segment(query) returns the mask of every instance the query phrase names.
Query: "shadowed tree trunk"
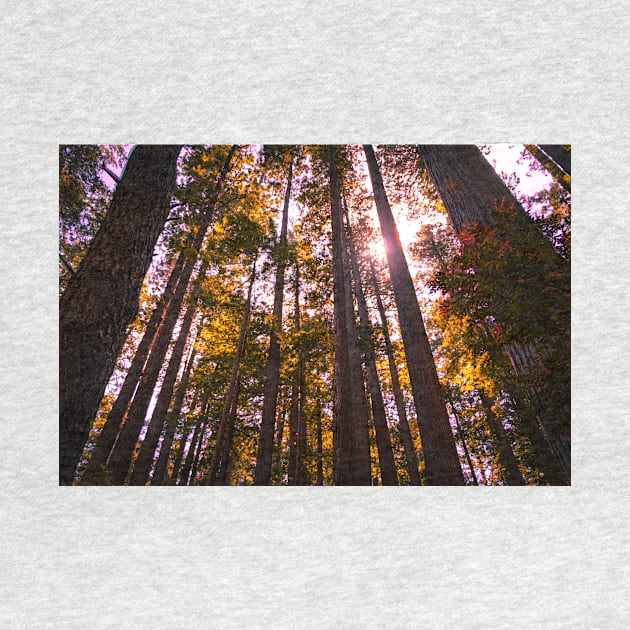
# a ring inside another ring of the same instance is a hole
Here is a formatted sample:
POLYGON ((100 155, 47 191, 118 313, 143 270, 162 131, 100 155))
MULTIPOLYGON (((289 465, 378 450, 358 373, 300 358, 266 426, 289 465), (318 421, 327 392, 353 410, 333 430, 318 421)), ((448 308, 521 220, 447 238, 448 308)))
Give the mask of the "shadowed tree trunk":
POLYGON ((570 145, 552 145, 542 144, 538 145, 554 162, 562 168, 562 170, 570 176, 571 174, 571 152, 570 148, 566 148, 570 145))
POLYGON ((281 357, 279 335, 282 329, 282 315, 284 295, 285 272, 287 261, 287 241, 288 215, 293 173, 293 161, 289 165, 286 190, 285 192, 281 231, 278 243, 277 254, 278 258, 274 291, 274 301, 272 327, 270 334, 268 358, 265 373, 263 403, 260 432, 254 477, 254 485, 269 485, 271 480, 271 469, 273 454, 274 433, 276 420, 277 402, 280 374, 280 361, 281 357))
MULTIPOLYGON (((562 277, 565 263, 558 255, 533 221, 514 197, 503 181, 476 146, 472 145, 417 145, 417 151, 423 160, 444 204, 453 227, 458 234, 465 228, 474 223, 484 226, 496 226, 495 209, 500 206, 511 209, 509 229, 520 228, 536 243, 540 254, 557 273, 557 277, 562 277)), ((542 431, 546 433, 567 479, 570 479, 570 414, 568 401, 570 396, 569 370, 566 369, 566 382, 559 383, 554 393, 554 398, 567 400, 566 411, 559 419, 557 409, 547 409, 544 404, 535 404, 542 431)), ((525 348, 520 344, 506 345, 506 351, 512 360, 524 354, 525 348)), ((567 302, 565 311, 569 311, 569 287, 557 286, 557 293, 567 297, 560 298, 567 302)), ((532 364, 524 365, 519 369, 515 363, 516 374, 525 374, 532 364)), ((544 313, 530 309, 529 318, 540 319, 544 313)), ((537 276, 534 280, 546 288, 545 279, 537 276)), ((510 322, 501 321, 500 324, 509 326, 510 322)), ((532 436, 532 441, 539 441, 538 436, 532 436)))
POLYGON ((335 457, 335 485, 372 485, 369 443, 367 405, 363 383, 360 350, 348 274, 349 269, 346 250, 341 202, 341 189, 337 167, 337 147, 330 145, 328 149, 332 235, 334 310, 334 347, 335 361, 334 370, 335 392, 333 430, 335 457))
POLYGON ((188 306, 178 334, 177 340, 173 348, 167 369, 162 382, 157 400, 144 438, 129 480, 129 485, 144 485, 148 479, 153 462, 155 453, 166 419, 167 412, 173 397, 173 391, 178 374, 180 370, 184 352, 197 307, 195 298, 188 306))
POLYGON ((322 425, 321 421, 322 411, 319 401, 317 401, 315 409, 316 430, 317 438, 317 470, 316 485, 323 486, 323 448, 322 425))
POLYGON ((499 465, 502 470, 503 479, 507 485, 526 485, 513 451, 509 438, 501 421, 492 410, 492 401, 482 390, 479 393, 493 437, 499 465))
MULTIPOLYGON (((151 481, 151 485, 162 485, 164 480, 168 464, 169 456, 187 389, 189 380, 196 356, 195 344, 196 340, 192 345, 190 355, 180 382, 177 388, 173 402, 172 409, 167 416, 167 421, 165 433, 156 465, 151 481)), ((199 327, 203 329, 203 322, 199 327)))
POLYGON ((537 160, 554 178, 563 188, 569 192, 571 192, 571 176, 563 171, 544 151, 542 151, 538 145, 529 145, 524 145, 527 149, 537 160))
POLYGON ((240 369, 245 352, 247 329, 250 317, 253 287, 256 279, 256 260, 254 260, 250 277, 249 286, 239 333, 236 350, 231 370, 228 389, 224 402, 221 419, 217 431, 214 452, 211 460, 209 472, 204 483, 208 485, 215 485, 223 473, 227 470, 230 451, 231 447, 232 425, 235 419, 237 408, 238 393, 240 386, 240 369))
POLYGON ((473 485, 479 485, 476 475, 475 469, 472 462, 464 431, 460 421, 459 414, 450 395, 447 394, 448 401, 455 419, 458 434, 471 475, 473 485))
POLYGON ((381 326, 390 372, 394 397, 399 420, 398 426, 403 444, 409 477, 411 485, 421 485, 421 480, 419 472, 417 455, 415 449, 407 416, 405 403, 400 382, 395 356, 389 333, 387 318, 373 264, 370 259, 370 268, 371 280, 374 290, 381 322, 381 326))
POLYGON ((286 406, 281 398, 280 402, 276 435, 276 439, 274 453, 275 462, 273 468, 273 478, 274 482, 279 484, 281 480, 282 470, 282 456, 284 432, 285 422, 287 413, 286 406))
POLYGON ((371 145, 364 145, 365 152, 386 252, 397 308, 422 443, 426 477, 428 485, 465 485, 447 411, 441 395, 441 389, 414 287, 374 153, 371 145))
POLYGON ((186 259, 183 250, 179 256, 172 271, 165 289, 159 301, 154 310, 128 370, 122 387, 109 413, 106 421, 93 449, 92 453, 82 477, 82 482, 87 483, 94 481, 95 477, 104 467, 114 445, 127 410, 141 377, 147 359, 174 293, 186 259))
POLYGON ((376 365, 372 335, 372 326, 369 318, 352 231, 346 205, 346 218, 348 233, 348 241, 353 280, 359 315, 360 327, 360 335, 370 394, 372 413, 375 428, 376 440, 382 484, 387 485, 398 485, 398 478, 393 453, 381 387, 376 365))
POLYGON ((140 289, 151 262, 154 249, 169 213, 171 193, 175 184, 176 163, 181 147, 177 145, 137 145, 131 153, 113 196, 109 210, 80 267, 70 280, 60 302, 60 485, 70 485, 108 382, 125 339, 127 328, 137 314, 140 289))

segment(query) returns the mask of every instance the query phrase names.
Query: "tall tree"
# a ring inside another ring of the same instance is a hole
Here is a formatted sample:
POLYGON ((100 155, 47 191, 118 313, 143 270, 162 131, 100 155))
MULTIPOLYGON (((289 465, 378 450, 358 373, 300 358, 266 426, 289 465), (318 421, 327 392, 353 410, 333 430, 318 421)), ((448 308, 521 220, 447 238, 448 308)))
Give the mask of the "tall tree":
POLYGON ((354 235, 350 223, 346 205, 346 218, 348 234, 348 241, 353 284, 357 301, 360 325, 360 335, 365 366, 367 374, 371 402, 372 416, 374 422, 382 485, 398 485, 398 477, 396 469, 382 391, 377 369, 372 336, 372 326, 368 312, 354 239, 354 235))
POLYGON ((60 302, 60 485, 70 484, 116 360, 124 341, 127 328, 137 314, 139 293, 157 241, 169 213, 171 193, 175 184, 176 163, 181 147, 177 145, 139 145, 132 151, 105 218, 77 272, 71 278, 60 302))
POLYGON ((446 408, 441 396, 440 385, 414 287, 373 149, 370 145, 364 145, 365 153, 387 257, 398 313, 421 438, 425 464, 425 474, 428 485, 463 485, 464 481, 446 408))
POLYGON ((269 343, 269 350, 265 373, 264 395, 254 481, 256 485, 269 485, 271 478, 271 469, 273 454, 273 446, 277 407, 281 356, 279 335, 282 329, 282 315, 284 299, 284 290, 288 243, 287 238, 289 205, 290 201, 293 176, 293 160, 292 155, 288 166, 287 183, 284 198, 281 229, 276 252, 276 276, 274 290, 273 317, 269 343))
POLYGON ((349 268, 341 201, 341 186, 338 162, 338 147, 330 145, 328 151, 332 237, 334 312, 334 348, 335 358, 334 375, 335 387, 334 420, 335 478, 336 485, 370 485, 372 481, 368 429, 367 403, 364 389, 359 340, 352 298, 352 291, 348 275, 349 268))
POLYGON ((548 156, 552 158, 554 162, 562 168, 564 172, 571 176, 571 149, 570 145, 556 145, 543 144, 538 145, 548 156))
POLYGON ((407 416, 406 408, 399 376, 398 368, 389 332, 387 317, 373 263, 370 259, 370 277, 377 303, 381 324, 381 328, 390 371, 392 388, 398 416, 400 433, 403 444, 409 477, 411 485, 422 485, 418 467, 418 461, 407 416))

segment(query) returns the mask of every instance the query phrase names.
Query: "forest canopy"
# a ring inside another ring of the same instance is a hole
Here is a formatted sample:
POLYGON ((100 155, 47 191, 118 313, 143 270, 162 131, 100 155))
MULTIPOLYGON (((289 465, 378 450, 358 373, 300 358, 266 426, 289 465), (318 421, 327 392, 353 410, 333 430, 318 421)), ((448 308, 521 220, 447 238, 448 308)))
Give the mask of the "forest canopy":
POLYGON ((506 166, 496 145, 61 145, 59 149, 60 394, 60 485, 570 485, 570 145, 516 145, 517 162, 506 166))

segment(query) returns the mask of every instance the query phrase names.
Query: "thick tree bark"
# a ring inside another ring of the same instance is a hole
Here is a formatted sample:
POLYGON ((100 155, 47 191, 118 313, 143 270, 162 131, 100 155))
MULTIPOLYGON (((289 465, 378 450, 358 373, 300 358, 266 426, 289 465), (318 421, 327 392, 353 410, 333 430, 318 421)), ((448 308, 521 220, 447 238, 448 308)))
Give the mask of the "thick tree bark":
POLYGON ((269 485, 271 480, 271 469, 273 454, 273 446, 277 407, 277 402, 280 374, 280 359, 281 361, 279 334, 282 329, 282 316, 284 296, 285 271, 287 263, 287 241, 288 215, 293 175, 293 161, 289 165, 286 190, 285 192, 281 231, 277 247, 278 256, 274 294, 273 318, 269 344, 269 351, 265 374, 262 415, 254 478, 254 485, 269 485))
POLYGON ((92 453, 82 477, 82 482, 90 483, 106 464, 116 440, 130 403, 137 387, 146 363, 147 358, 157 336, 165 314, 173 296, 186 259, 183 250, 179 256, 171 273, 166 287, 160 299, 153 312, 127 373, 122 387, 109 413, 106 421, 93 449, 92 453))
POLYGON ((571 175, 571 150, 566 148, 569 145, 537 145, 558 165, 559 165, 566 174, 571 175))
POLYGON ((185 396, 196 355, 195 345, 196 341, 192 345, 191 352, 180 382, 177 388, 170 413, 167 416, 167 421, 165 433, 161 446, 159 455, 151 481, 151 485, 162 485, 164 480, 167 469, 169 457, 185 396))
POLYGON ((464 485, 464 480, 447 411, 441 395, 441 389, 413 283, 373 150, 369 144, 364 146, 388 262, 398 313, 421 438, 425 464, 425 472, 428 485, 464 485))
POLYGON ((349 269, 346 251, 341 203, 341 189, 337 167, 337 146, 328 146, 332 235, 334 310, 334 341, 335 361, 334 370, 335 392, 333 427, 333 442, 335 453, 335 485, 372 485, 371 464, 369 448, 367 404, 363 384, 360 350, 348 274, 349 269))
POLYGON ((379 376, 377 370, 372 335, 372 327, 369 317, 366 300, 363 288, 354 240, 346 206, 346 218, 348 233, 348 241, 353 280, 358 309, 360 325, 360 336, 367 375, 371 402, 372 416, 374 422, 382 485, 398 485, 398 478, 393 453, 379 376))
POLYGON ((176 163, 181 147, 173 145, 139 145, 132 151, 121 179, 114 193, 109 211, 77 272, 71 277, 60 302, 60 485, 70 485, 107 384, 124 341, 127 329, 137 313, 140 288, 151 261, 155 246, 169 213, 170 196, 175 184, 176 163))
MULTIPOLYGON (((146 364, 145 370, 130 406, 125 423, 122 427, 108 463, 111 480, 114 485, 121 485, 125 482, 137 441, 146 417, 147 412, 171 339, 174 328, 179 316, 192 274, 197 262, 196 258, 186 259, 174 296, 170 303, 163 322, 146 364)), ((214 209, 230 168, 232 159, 237 149, 235 144, 230 150, 216 184, 212 192, 194 239, 192 249, 200 252, 214 214, 214 209)), ((197 277, 203 278, 209 264, 205 260, 197 277)))
POLYGON ((240 387, 240 369, 245 352, 247 332, 250 316, 253 287, 256 279, 256 260, 254 260, 250 277, 249 286, 241 323, 237 345, 230 375, 230 380, 223 407, 222 414, 217 432, 214 452, 211 460, 210 469, 204 483, 208 485, 215 485, 221 476, 226 471, 231 447, 231 440, 232 430, 230 426, 234 422, 237 409, 238 392, 240 387))
POLYGON ((524 145, 527 149, 537 160, 554 178, 562 187, 569 192, 571 192, 571 176, 563 171, 544 151, 542 151, 538 145, 529 145, 524 145))
POLYGON ((178 334, 177 340, 170 356, 168 367, 164 376, 156 403, 144 438, 129 480, 129 485, 144 485, 148 479, 153 462, 155 453, 166 419, 167 412, 173 397, 173 390, 181 365, 193 320, 197 308, 196 299, 188 306, 178 334))
MULTIPOLYGON (((494 210, 500 205, 506 208, 512 208, 511 221, 532 237, 538 245, 540 254, 551 264, 557 264, 558 273, 562 276, 565 263, 557 254, 550 243, 542 234, 477 147, 473 145, 417 145, 418 154, 422 157, 443 202, 455 231, 459 233, 467 226, 475 222, 481 225, 496 225, 494 210)), ((569 409, 558 422, 557 414, 539 403, 535 406, 543 429, 549 436, 552 444, 556 442, 563 445, 564 474, 570 479, 570 444, 569 409), (559 430, 552 430, 553 425, 561 425, 559 430)), ((568 398, 570 391, 570 382, 562 383, 555 395, 568 398)), ((542 313, 530 312, 529 318, 540 318, 542 313)), ((512 358, 513 352, 506 346, 506 351, 512 358)), ((567 293, 563 286, 558 290, 567 293)), ((511 322, 501 322, 503 326, 511 322)), ((541 278, 540 283, 546 284, 541 278)))
POLYGON ((419 472, 417 455, 415 449, 407 416, 405 403, 400 382, 396 360, 390 336, 387 318, 374 268, 372 261, 370 261, 371 282, 374 290, 381 322, 381 326, 390 372, 394 397, 399 420, 398 426, 403 444, 409 477, 411 485, 421 485, 421 480, 419 472))

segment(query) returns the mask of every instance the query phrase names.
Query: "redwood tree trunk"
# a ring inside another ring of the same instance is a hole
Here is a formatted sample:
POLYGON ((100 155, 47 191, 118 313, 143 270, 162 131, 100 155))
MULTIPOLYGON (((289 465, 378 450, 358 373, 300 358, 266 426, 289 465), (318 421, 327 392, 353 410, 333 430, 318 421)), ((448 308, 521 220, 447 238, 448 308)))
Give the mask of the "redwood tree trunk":
POLYGON ((106 464, 119 432, 128 408, 143 372, 149 353, 157 336, 165 314, 174 293, 186 259, 183 250, 179 256, 172 271, 165 289, 153 312, 127 373, 122 387, 108 415, 107 419, 97 440, 87 465, 82 477, 82 482, 89 483, 93 481, 96 475, 106 464))
POLYGON ((538 145, 546 154, 552 158, 554 162, 560 166, 570 177, 571 173, 571 150, 566 148, 566 145, 544 145, 538 145))
POLYGON ((151 261, 156 243, 169 213, 170 197, 175 183, 176 163, 181 147, 177 145, 137 145, 132 152, 114 194, 109 211, 77 272, 72 276, 60 302, 60 485, 70 485, 104 392, 123 344, 128 326, 137 314, 140 288, 151 261))
POLYGON ((403 444, 409 477, 411 485, 421 485, 417 455, 415 449, 407 416, 405 403, 400 382, 396 360, 389 332, 387 318, 374 268, 370 260, 371 281, 374 289, 381 322, 382 331, 389 365, 393 392, 399 420, 398 426, 403 444))
POLYGON ((364 145, 365 151, 388 262, 395 297, 421 437, 427 483, 431 485, 464 485, 464 480, 446 407, 442 398, 436 370, 414 287, 374 153, 371 145, 364 145))
POLYGON ((333 444, 335 452, 335 485, 372 485, 367 416, 367 403, 364 390, 359 344, 348 274, 347 254, 345 245, 339 174, 337 170, 337 147, 330 145, 328 148, 332 236, 334 310, 334 350, 335 356, 334 373, 335 389, 333 427, 333 444))
POLYGON ((381 387, 377 369, 372 337, 372 326, 369 318, 352 231, 346 207, 346 217, 348 232, 348 240, 353 280, 359 315, 360 325, 360 335, 370 394, 372 413, 375 428, 377 449, 381 474, 382 485, 398 485, 398 478, 393 453, 381 387))
POLYGON ((196 355, 195 348, 195 341, 193 344, 190 355, 180 382, 177 389, 173 402, 172 410, 167 415, 167 423, 164 437, 151 481, 151 485, 162 485, 165 477, 170 453, 180 415, 196 355))
POLYGON ((269 350, 265 373, 263 403, 260 432, 254 477, 254 485, 269 485, 271 480, 271 469, 273 454, 273 446, 277 407, 277 402, 280 374, 280 347, 279 334, 282 329, 282 315, 284 295, 285 272, 287 261, 287 242, 288 214, 293 174, 293 162, 291 161, 288 172, 287 185, 284 198, 281 232, 278 244, 278 258, 274 294, 273 318, 269 344, 269 350))

